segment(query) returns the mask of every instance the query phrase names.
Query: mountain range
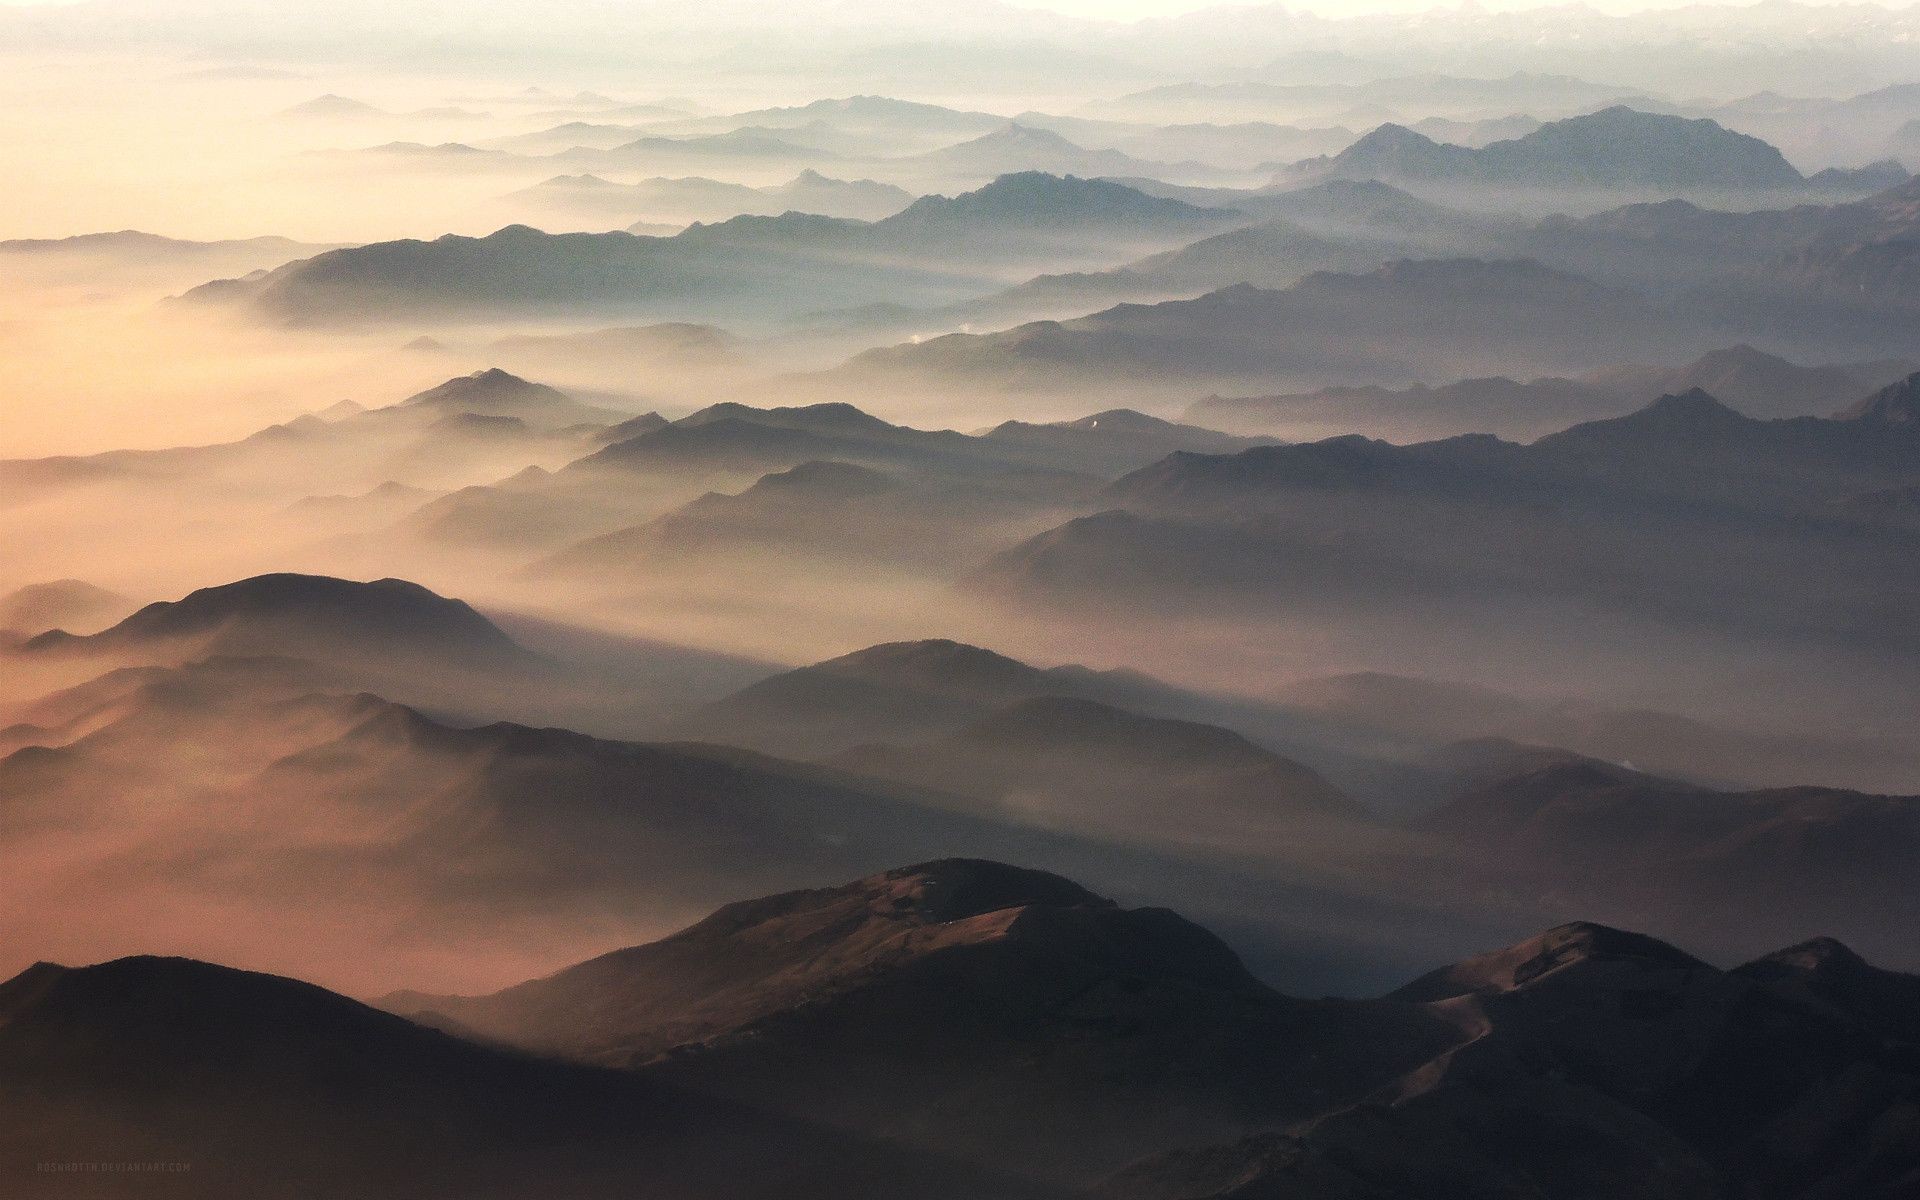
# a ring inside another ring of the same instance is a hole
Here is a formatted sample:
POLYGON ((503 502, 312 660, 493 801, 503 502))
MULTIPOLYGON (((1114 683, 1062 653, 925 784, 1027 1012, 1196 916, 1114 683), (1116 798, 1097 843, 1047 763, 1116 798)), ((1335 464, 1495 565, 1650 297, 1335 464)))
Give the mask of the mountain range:
POLYGON ((1693 120, 1616 105, 1590 114, 1547 123, 1523 136, 1474 148, 1436 141, 1401 125, 1385 124, 1333 157, 1302 162, 1289 169, 1288 177, 1302 180, 1341 177, 1433 186, 1624 190, 1656 188, 1666 193, 1793 191, 1805 185, 1805 178, 1773 147, 1757 138, 1732 132, 1710 119, 1693 120))
POLYGON ((506 1195, 537 1171, 587 1198, 726 1176, 730 1195, 895 1195, 906 1177, 918 1195, 1224 1197, 1265 1180, 1304 1196, 1459 1194, 1569 1198, 1651 1181, 1681 1200, 1707 1200, 1742 1186, 1770 1196, 1899 1196, 1917 1150, 1895 1134, 1917 1086, 1909 1054, 1916 980, 1874 968, 1832 939, 1813 939, 1724 972, 1654 938, 1580 922, 1433 970, 1380 1000, 1295 1000, 1257 981, 1217 938, 1166 909, 1126 909, 1058 876, 979 860, 947 859, 727 907, 681 932, 482 997, 395 993, 379 1002, 412 1022, 301 983, 177 959, 127 958, 84 969, 38 965, 1 987, 0 1076, 39 1094, 32 1119, 6 1123, 9 1151, 56 1162, 111 1131, 146 1158, 191 1164, 179 1195, 285 1195, 320 1178, 384 1197, 420 1170, 443 1171, 423 1194, 506 1195), (480 1044, 479 1037, 528 1047, 538 1058, 480 1044), (1840 1103, 1855 1121, 1822 1120, 1840 1103))
POLYGON ((1110 261, 1171 244, 1232 222, 1231 214, 1151 197, 1111 183, 1028 173, 1006 176, 974 192, 952 198, 925 197, 892 216, 871 224, 791 213, 694 226, 674 238, 639 237, 623 233, 551 235, 516 225, 480 239, 450 236, 430 242, 391 242, 313 257, 254 280, 218 282, 189 293, 189 300, 241 305, 260 316, 297 323, 333 324, 412 315, 440 319, 519 313, 597 312, 639 314, 652 310, 769 314, 771 305, 791 315, 814 308, 851 307, 884 288, 901 297, 957 298, 987 279, 1039 261, 1110 261))

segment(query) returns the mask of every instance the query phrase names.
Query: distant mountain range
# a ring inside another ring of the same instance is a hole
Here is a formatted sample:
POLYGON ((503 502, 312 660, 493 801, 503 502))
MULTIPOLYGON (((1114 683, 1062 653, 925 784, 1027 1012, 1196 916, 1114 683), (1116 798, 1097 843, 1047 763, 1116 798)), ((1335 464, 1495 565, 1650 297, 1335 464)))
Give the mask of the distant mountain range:
POLYGON ((1245 387, 1284 380, 1334 376, 1395 380, 1525 367, 1540 370, 1587 368, 1647 354, 1650 345, 1697 352, 1698 338, 1636 297, 1526 261, 1433 260, 1396 262, 1367 275, 1314 274, 1278 292, 1238 284, 1192 300, 1118 307, 1076 320, 1027 324, 1002 333, 948 336, 862 354, 832 377, 925 388, 976 386, 1065 391, 1078 388, 1245 387))
POLYGON ((1870 404, 1854 419, 1755 420, 1697 392, 1664 398, 1626 417, 1586 423, 1523 447, 1481 435, 1401 447, 1354 437, 1219 456, 1178 454, 1116 483, 1106 494, 1111 511, 1069 522, 992 563, 976 581, 983 592, 1088 612, 1153 594, 1159 603, 1216 605, 1249 618, 1289 619, 1335 605, 1355 620, 1369 608, 1389 627, 1401 605, 1416 605, 1434 622, 1462 595, 1499 596, 1523 609, 1576 597, 1628 620, 1752 634, 1766 631, 1848 645, 1904 645, 1910 634, 1900 614, 1919 585, 1898 549, 1912 532, 1847 512, 1856 497, 1912 484, 1912 426, 1898 420, 1899 403, 1870 404), (1747 579, 1769 579, 1764 590, 1730 596, 1707 548, 1738 539, 1747 579), (1609 531, 1626 511, 1635 514, 1631 539, 1609 531), (1317 531, 1342 529, 1334 545, 1317 531))
POLYGON ((1757 138, 1731 132, 1712 120, 1693 120, 1618 106, 1546 124, 1523 136, 1475 148, 1440 142, 1400 125, 1385 124, 1333 157, 1302 162, 1289 169, 1288 178, 1308 181, 1331 177, 1464 187, 1626 190, 1652 188, 1668 192, 1765 192, 1799 190, 1807 181, 1776 149, 1757 138))
POLYGON ((1330 388, 1307 394, 1255 397, 1212 397, 1193 404, 1186 415, 1194 422, 1220 428, 1315 437, 1351 432, 1393 441, 1419 441, 1472 432, 1489 433, 1514 440, 1530 440, 1583 421, 1624 415, 1654 397, 1701 388, 1747 415, 1765 418, 1830 415, 1845 404, 1845 397, 1861 395, 1907 373, 1916 365, 1899 363, 1804 367, 1746 345, 1713 351, 1681 367, 1626 366, 1606 368, 1579 378, 1543 378, 1524 381, 1495 377, 1395 390, 1374 387, 1330 388))
POLYGON ((391 242, 320 256, 253 280, 225 281, 197 289, 188 300, 240 304, 271 319, 301 323, 333 323, 410 316, 438 319, 582 310, 633 315, 650 311, 749 313, 758 317, 868 301, 878 287, 905 298, 983 290, 978 282, 1041 261, 1107 262, 1180 242, 1233 222, 1235 215, 1153 197, 1108 182, 1032 174, 1009 175, 960 198, 926 197, 893 216, 871 224, 806 216, 742 217, 665 239, 620 234, 554 235, 514 226, 480 239, 447 236, 432 242, 391 242))
POLYGON ((722 221, 738 215, 777 215, 791 211, 865 220, 880 220, 911 204, 915 196, 904 189, 870 180, 839 180, 806 169, 785 184, 759 187, 702 178, 650 179, 634 184, 619 184, 591 175, 559 176, 502 199, 547 214, 564 214, 581 220, 602 219, 614 224, 638 222, 688 223, 722 221))

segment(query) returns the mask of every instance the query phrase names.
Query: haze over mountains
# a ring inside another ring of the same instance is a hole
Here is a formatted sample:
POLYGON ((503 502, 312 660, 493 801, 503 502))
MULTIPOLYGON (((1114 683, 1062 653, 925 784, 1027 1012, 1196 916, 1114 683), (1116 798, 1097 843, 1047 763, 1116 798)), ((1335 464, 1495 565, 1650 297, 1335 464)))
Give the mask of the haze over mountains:
POLYGON ((1912 868, 1920 855, 1920 22, 1879 4, 1406 10, 1100 5, 660 5, 99 0, 0 6, 0 138, 11 172, 0 267, 0 1198, 806 1200, 1903 1200, 1920 1190, 1920 949, 1912 868))

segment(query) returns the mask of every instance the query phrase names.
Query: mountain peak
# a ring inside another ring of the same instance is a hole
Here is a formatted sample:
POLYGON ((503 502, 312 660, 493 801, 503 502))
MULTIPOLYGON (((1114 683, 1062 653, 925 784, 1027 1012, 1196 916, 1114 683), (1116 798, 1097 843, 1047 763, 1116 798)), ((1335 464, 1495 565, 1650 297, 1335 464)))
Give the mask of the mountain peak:
POLYGON ((1885 425, 1920 425, 1920 373, 1916 373, 1878 391, 1838 414, 1838 419, 1853 420, 1885 425))
POLYGON ((1591 964, 1626 964, 1637 970, 1713 970, 1703 962, 1655 938, 1585 921, 1559 925, 1531 939, 1443 967, 1393 992, 1390 998, 1422 1003, 1521 990, 1560 971, 1591 964))
POLYGON ((226 653, 293 653, 310 650, 357 655, 438 651, 457 655, 463 661, 529 662, 535 658, 465 602, 441 596, 414 582, 391 578, 363 582, 326 576, 278 572, 194 591, 180 600, 151 604, 101 633, 81 638, 49 633, 26 644, 31 648, 163 643, 211 638, 210 648, 226 653))
POLYGON ((1696 387, 1681 393, 1663 395, 1639 410, 1635 417, 1664 424, 1696 426, 1706 424, 1747 423, 1750 419, 1721 402, 1703 389, 1696 387))
POLYGON ((945 689, 1027 682, 1036 669, 993 651, 949 639, 926 639, 915 641, 877 644, 819 664, 816 669, 830 673, 886 678, 896 682, 910 681, 945 689))

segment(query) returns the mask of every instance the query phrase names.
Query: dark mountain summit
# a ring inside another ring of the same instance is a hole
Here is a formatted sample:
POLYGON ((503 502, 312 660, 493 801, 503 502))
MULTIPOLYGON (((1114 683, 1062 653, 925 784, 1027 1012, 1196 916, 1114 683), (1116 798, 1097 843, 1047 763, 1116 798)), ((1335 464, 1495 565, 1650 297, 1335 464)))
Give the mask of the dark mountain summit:
POLYGON ((429 658, 470 667, 529 667, 541 662, 464 602, 442 597, 417 584, 396 579, 361 582, 314 575, 274 574, 198 590, 178 601, 153 603, 99 634, 75 636, 56 631, 36 638, 25 645, 29 651, 61 653, 139 651, 305 656, 364 659, 390 655, 416 660, 429 658))
POLYGON ((846 885, 734 905, 663 941, 620 951, 497 994, 465 1000, 401 995, 385 1003, 512 1042, 634 1067, 707 1093, 738 1097, 964 1160, 1015 1163, 1022 1174, 1082 1182, 1147 1150, 1357 1097, 1406 1062, 1441 1051, 1457 1036, 1447 1023, 1417 1009, 1362 1002, 1327 1004, 1286 999, 1257 982, 1218 938, 1164 909, 1123 909, 1059 877, 978 860, 943 860, 891 871, 846 885))
MULTIPOLYGON (((558 1186, 573 1196, 716 1193, 734 1197, 893 1195, 926 1187, 950 1196, 1020 1195, 1021 1189, 812 1126, 687 1093, 633 1075, 546 1062, 456 1039, 304 983, 186 960, 138 957, 77 969, 41 964, 0 986, 0 1152, 13 1163, 89 1161, 108 1153, 116 1164, 173 1164, 138 1174, 138 1194, 198 1200, 279 1200, 316 1195, 380 1198, 508 1198, 558 1186)), ((86 1195, 129 1195, 125 1174, 86 1195)))
POLYGON ((1005 704, 1039 695, 1074 696, 1125 703, 1128 696, 1152 695, 1157 684, 1127 672, 1098 672, 1079 667, 1037 668, 986 649, 944 639, 878 645, 770 677, 694 713, 684 722, 686 732, 773 751, 817 757, 866 743, 911 741, 947 734, 1005 704))

